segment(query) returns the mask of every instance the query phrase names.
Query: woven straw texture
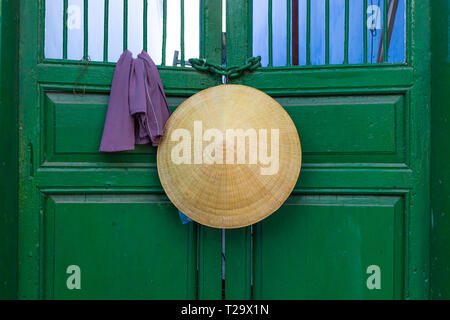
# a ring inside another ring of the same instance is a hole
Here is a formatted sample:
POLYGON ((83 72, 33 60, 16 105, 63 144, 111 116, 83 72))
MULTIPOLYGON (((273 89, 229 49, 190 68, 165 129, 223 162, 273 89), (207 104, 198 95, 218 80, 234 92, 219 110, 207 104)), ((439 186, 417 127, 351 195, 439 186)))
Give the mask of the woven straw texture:
POLYGON ((169 198, 178 209, 195 221, 206 226, 229 229, 243 227, 259 222, 279 209, 291 193, 298 179, 301 167, 301 150, 300 141, 295 125, 284 109, 271 97, 256 89, 240 85, 222 85, 202 91, 183 102, 171 116, 164 128, 164 135, 159 146, 157 155, 158 173, 163 187, 169 198), (258 143, 258 153, 262 145, 267 145, 267 155, 271 155, 271 129, 279 129, 279 169, 274 175, 261 175, 261 168, 269 168, 269 164, 262 164, 259 157, 257 164, 250 164, 250 139, 246 139, 246 163, 238 163, 237 158, 231 163, 227 164, 227 156, 228 148, 233 148, 236 154, 238 143, 231 144, 224 138, 201 142, 203 137, 194 135, 194 121, 201 121, 203 131, 214 128, 222 132, 225 137, 227 129, 254 129, 258 134, 258 142, 261 136, 260 129, 267 129, 267 144, 258 143), (172 135, 176 129, 185 129, 190 132, 192 144, 191 164, 175 164, 172 157, 173 149, 182 141, 173 139, 172 135), (194 164, 194 140, 202 144, 202 151, 210 144, 223 150, 223 163, 205 164, 208 153, 217 156, 216 152, 206 153, 201 163, 194 164))

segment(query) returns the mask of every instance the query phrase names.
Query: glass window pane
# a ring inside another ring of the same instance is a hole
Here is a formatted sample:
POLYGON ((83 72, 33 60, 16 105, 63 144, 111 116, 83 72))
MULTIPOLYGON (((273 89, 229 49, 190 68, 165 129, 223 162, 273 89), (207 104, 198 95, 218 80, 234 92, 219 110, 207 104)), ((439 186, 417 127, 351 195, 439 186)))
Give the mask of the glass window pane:
POLYGON ((148 29, 147 33, 148 41, 148 52, 154 61, 158 65, 162 63, 162 49, 163 27, 163 0, 148 0, 148 29))
MULTIPOLYGON (((124 16, 124 0, 111 0, 107 2, 108 22, 107 62, 117 62, 125 47, 132 52, 135 57, 144 49, 144 27, 146 22, 147 50, 157 65, 162 63, 163 41, 163 28, 164 24, 163 9, 164 0, 128 0, 126 20, 124 16), (145 2, 147 6, 147 16, 144 18, 144 6, 145 2), (128 30, 126 36, 126 44, 124 44, 124 29, 128 30)), ((64 22, 67 28, 67 60, 81 60, 84 55, 84 36, 85 32, 84 19, 84 0, 68 0, 67 21, 64 21, 64 0, 46 0, 45 25, 45 58, 63 59, 64 48, 64 22)), ((103 61, 105 45, 105 0, 88 0, 87 16, 87 53, 92 61, 103 61)), ((200 0, 184 0, 184 60, 200 57, 200 28, 201 16, 200 0)), ((166 65, 172 66, 175 52, 178 51, 176 65, 180 65, 181 51, 181 0, 167 0, 166 43, 166 65)))
POLYGON ((406 31, 406 22, 405 24, 406 17, 405 0, 399 0, 398 5, 395 16, 394 26, 392 32, 388 55, 388 62, 394 63, 398 63, 405 62, 405 45, 406 41, 405 37, 406 31))
POLYGON ((104 39, 104 0, 88 0, 88 55, 92 61, 103 61, 104 39))
MULTIPOLYGON (((388 48, 388 62, 395 63, 405 62, 406 35, 406 0, 388 0, 388 16, 384 18, 384 0, 367 0, 367 8, 363 8, 364 0, 347 0, 349 11, 348 32, 348 64, 359 64, 364 63, 364 28, 367 27, 367 63, 384 62, 383 53, 383 29, 384 21, 387 20, 388 48), (367 21, 363 21, 365 11, 367 15, 367 21)), ((291 8, 298 3, 298 10, 291 10, 292 17, 287 17, 286 0, 272 0, 273 60, 274 66, 281 66, 286 64, 286 19, 290 19, 291 22, 298 19, 298 38, 294 39, 291 33, 291 44, 298 43, 298 57, 299 65, 306 65, 307 35, 307 29, 310 29, 310 61, 312 65, 325 65, 326 47, 325 39, 327 20, 326 22, 325 8, 326 0, 310 0, 310 26, 307 26, 307 0, 291 0, 291 8)), ((345 55, 346 24, 345 17, 346 0, 329 0, 329 64, 343 64, 345 55)), ((261 55, 263 66, 267 66, 269 57, 268 26, 269 21, 268 0, 258 0, 253 2, 253 56, 261 55)))
POLYGON ((273 41, 273 66, 285 66, 287 62, 286 55, 286 47, 287 35, 286 24, 287 4, 286 0, 276 0, 272 2, 274 2, 272 15, 273 27, 273 31, 272 35, 273 41))
POLYGON ((299 37, 298 41, 299 45, 299 65, 306 65, 306 46, 307 22, 307 0, 299 0, 299 10, 298 14, 299 24, 299 37))
POLYGON ((185 53, 185 60, 192 58, 199 58, 200 46, 200 0, 185 0, 185 7, 184 11, 185 15, 185 53))
POLYGON ((345 0, 334 0, 330 2, 330 60, 330 64, 344 64, 344 50, 345 28, 345 10, 341 10, 345 5, 345 0))
POLYGON ((45 57, 51 59, 61 59, 63 55, 63 1, 59 0, 46 0, 45 25, 45 57))
POLYGON ((384 1, 380 0, 369 0, 368 3, 367 13, 368 43, 368 63, 376 63, 380 42, 382 38, 383 28, 383 5, 384 1))
POLYGON ((311 61, 311 65, 320 65, 325 63, 325 0, 312 0, 311 3, 311 61))
MULTIPOLYGON (((175 51, 181 52, 181 43, 180 45, 181 38, 180 34, 181 30, 181 0, 167 0, 167 36, 166 59, 166 64, 170 66, 173 64, 174 55, 175 51)), ((180 58, 180 55, 177 56, 180 58)))
POLYGON ((123 52, 123 24, 124 20, 123 17, 124 13, 123 8, 123 0, 114 0, 109 2, 109 13, 108 36, 108 62, 117 62, 120 56, 123 52))
POLYGON ((83 58, 84 48, 84 0, 68 0, 67 21, 67 58, 70 60, 80 60, 83 58))
POLYGON ((267 66, 269 62, 268 55, 268 0, 258 0, 258 5, 253 5, 253 55, 256 56, 261 56, 262 58, 261 62, 262 66, 267 66))
POLYGON ((363 10, 364 10, 363 6, 364 4, 362 0, 350 0, 349 3, 349 61, 350 64, 358 64, 363 63, 364 54, 363 51, 363 40, 364 42, 363 35, 364 31, 363 24, 363 10))
POLYGON ((133 54, 136 57, 143 49, 143 12, 144 8, 143 4, 143 0, 128 0, 128 33, 127 31, 128 48, 133 54))

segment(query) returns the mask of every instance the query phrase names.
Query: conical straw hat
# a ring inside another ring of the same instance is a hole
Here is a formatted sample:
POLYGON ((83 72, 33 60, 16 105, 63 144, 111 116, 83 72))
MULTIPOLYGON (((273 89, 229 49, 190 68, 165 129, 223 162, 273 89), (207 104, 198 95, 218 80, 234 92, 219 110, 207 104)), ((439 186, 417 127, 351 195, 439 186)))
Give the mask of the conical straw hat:
POLYGON ((250 225, 262 220, 280 208, 292 191, 297 181, 301 166, 301 149, 299 137, 295 125, 284 109, 273 99, 261 91, 243 85, 222 85, 202 91, 183 102, 172 115, 166 124, 163 137, 158 148, 157 162, 159 176, 163 187, 169 198, 178 209, 196 222, 207 226, 219 228, 236 228, 250 225), (240 141, 236 136, 243 137, 240 141))

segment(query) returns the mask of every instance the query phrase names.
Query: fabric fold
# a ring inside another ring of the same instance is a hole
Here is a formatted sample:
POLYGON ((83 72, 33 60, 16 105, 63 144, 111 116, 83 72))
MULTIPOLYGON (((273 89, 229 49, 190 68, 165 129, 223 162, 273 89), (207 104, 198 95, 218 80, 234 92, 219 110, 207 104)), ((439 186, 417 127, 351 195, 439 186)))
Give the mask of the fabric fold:
POLYGON ((130 150, 134 150, 136 144, 150 144, 157 146, 163 133, 163 128, 170 115, 169 108, 157 67, 148 54, 143 50, 137 59, 133 59, 131 51, 126 50, 121 56, 116 66, 112 83, 111 91, 102 139, 99 152, 114 152, 130 150))
POLYGON ((145 88, 144 89, 147 96, 147 116, 146 118, 149 131, 148 136, 151 140, 153 145, 157 146, 163 134, 163 129, 165 124, 170 116, 170 112, 160 76, 157 68, 155 64, 148 54, 144 51, 137 57, 143 62, 145 72, 144 75, 145 80, 144 83, 145 88))

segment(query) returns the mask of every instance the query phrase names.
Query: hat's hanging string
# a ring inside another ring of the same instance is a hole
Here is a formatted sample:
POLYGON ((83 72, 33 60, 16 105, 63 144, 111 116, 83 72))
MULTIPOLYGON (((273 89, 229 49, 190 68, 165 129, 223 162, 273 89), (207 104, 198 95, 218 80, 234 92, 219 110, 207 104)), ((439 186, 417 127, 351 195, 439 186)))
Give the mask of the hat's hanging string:
POLYGON ((75 95, 79 95, 84 96, 86 93, 86 85, 84 85, 83 90, 84 91, 80 94, 78 94, 77 89, 77 88, 79 81, 87 69, 91 61, 90 57, 88 56, 86 57, 85 57, 78 62, 78 66, 83 68, 77 78, 73 88, 73 94, 75 95), (82 62, 86 62, 85 63, 84 67, 80 66, 82 62))

